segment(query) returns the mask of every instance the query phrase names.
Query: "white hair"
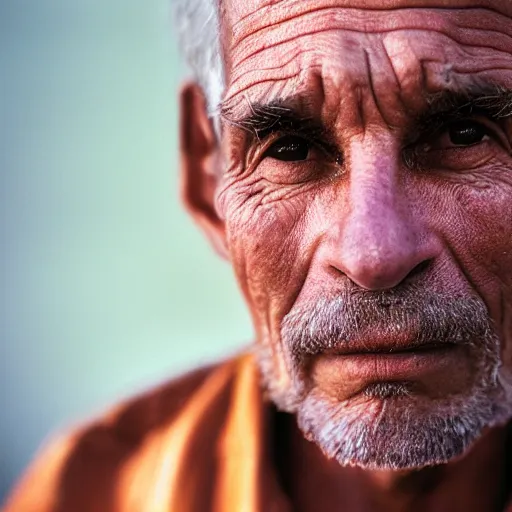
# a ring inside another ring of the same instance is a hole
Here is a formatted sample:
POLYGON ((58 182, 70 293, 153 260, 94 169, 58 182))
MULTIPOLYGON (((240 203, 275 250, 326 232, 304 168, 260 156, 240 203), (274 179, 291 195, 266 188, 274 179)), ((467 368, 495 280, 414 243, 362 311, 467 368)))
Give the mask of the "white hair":
POLYGON ((195 79, 204 91, 207 101, 210 115, 215 114, 221 101, 224 88, 224 72, 222 60, 219 33, 220 33, 218 9, 218 0, 171 0, 176 21, 180 45, 185 58, 193 73, 195 79))

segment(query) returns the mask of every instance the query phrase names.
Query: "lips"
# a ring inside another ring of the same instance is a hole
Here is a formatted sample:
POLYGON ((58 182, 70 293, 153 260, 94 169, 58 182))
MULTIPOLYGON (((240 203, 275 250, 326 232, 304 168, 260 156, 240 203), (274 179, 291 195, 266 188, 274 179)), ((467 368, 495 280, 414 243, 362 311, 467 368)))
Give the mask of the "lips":
POLYGON ((382 355, 389 354, 424 352, 441 350, 451 348, 459 344, 451 340, 426 340, 412 333, 400 332, 392 335, 376 332, 367 337, 360 336, 349 340, 344 340, 323 352, 327 355, 353 355, 376 354, 382 355))
POLYGON ((339 399, 345 399, 363 392, 369 385, 381 382, 402 382, 415 383, 416 389, 420 389, 432 396, 443 396, 447 393, 456 392, 466 386, 470 368, 469 355, 463 344, 448 341, 415 343, 411 338, 398 339, 384 336, 379 338, 353 340, 346 342, 335 348, 313 357, 310 368, 313 381, 331 395, 339 399))
POLYGON ((369 355, 374 354, 379 355, 409 353, 436 351, 455 347, 456 343, 446 342, 441 343, 431 343, 413 344, 397 345, 396 343, 382 344, 376 345, 364 344, 364 347, 359 347, 353 344, 349 347, 339 348, 332 350, 326 351, 327 354, 332 355, 337 355, 341 356, 346 355, 369 355))

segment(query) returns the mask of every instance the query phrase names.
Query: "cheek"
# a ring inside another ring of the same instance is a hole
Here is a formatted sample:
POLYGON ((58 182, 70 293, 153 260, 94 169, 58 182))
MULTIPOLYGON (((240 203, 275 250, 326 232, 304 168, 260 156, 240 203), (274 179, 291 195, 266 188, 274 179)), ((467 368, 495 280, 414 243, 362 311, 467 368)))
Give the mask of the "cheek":
POLYGON ((493 283, 495 288, 499 288, 502 294, 510 295, 512 286, 512 183, 505 186, 484 186, 480 188, 475 188, 463 195, 461 218, 462 235, 461 244, 465 244, 475 267, 475 272, 479 272, 483 286, 493 283))
POLYGON ((226 229, 230 254, 237 278, 251 310, 258 331, 265 328, 275 332, 283 316, 287 313, 301 289, 306 278, 316 235, 309 221, 315 208, 311 193, 305 192, 294 194, 291 198, 261 204, 261 195, 250 198, 239 196, 230 200, 231 206, 226 216, 226 229))
POLYGON ((458 258, 465 274, 488 307, 502 341, 503 357, 512 368, 512 168, 503 170, 506 179, 482 184, 478 187, 462 188, 457 202, 458 212, 453 217, 453 227, 452 232, 456 233, 452 247, 458 258))
POLYGON ((489 277, 489 293, 488 302, 491 314, 496 323, 502 342, 502 359, 506 368, 512 371, 512 184, 506 190, 494 190, 488 195, 482 194, 478 205, 483 213, 478 220, 478 215, 475 210, 473 217, 480 231, 475 257, 478 262, 487 273, 489 277))

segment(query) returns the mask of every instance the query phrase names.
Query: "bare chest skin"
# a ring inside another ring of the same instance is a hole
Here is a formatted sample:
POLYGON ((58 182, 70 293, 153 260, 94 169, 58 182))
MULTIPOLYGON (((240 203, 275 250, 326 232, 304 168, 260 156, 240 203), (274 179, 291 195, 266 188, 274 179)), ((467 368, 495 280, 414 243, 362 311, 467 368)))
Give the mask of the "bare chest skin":
MULTIPOLYGON (((223 174, 217 191, 216 206, 225 226, 227 248, 251 311, 259 342, 279 345, 279 324, 294 305, 313 301, 324 292, 339 289, 346 279, 369 291, 392 288, 427 261, 429 280, 449 292, 475 294, 485 302, 500 339, 504 374, 510 377, 512 369, 512 115, 503 102, 501 115, 471 109, 463 115, 486 128, 482 138, 471 144, 458 144, 452 121, 443 118, 446 104, 438 98, 463 98, 488 97, 512 89, 512 1, 372 1, 318 0, 245 1, 223 0, 222 35, 227 85, 221 110, 223 174), (275 143, 282 137, 291 135, 308 140, 303 154, 295 141, 293 159, 276 158, 275 143), (429 111, 429 128, 422 120, 429 111)), ((446 477, 436 499, 415 491, 418 480, 391 473, 368 480, 370 474, 351 472, 348 481, 361 491, 351 510, 373 510, 374 501, 364 502, 367 495, 379 496, 381 510, 458 510, 451 505, 464 493, 465 510, 484 510, 502 487, 502 436, 496 433, 475 456, 479 463, 458 461, 457 471, 469 483, 478 473, 477 466, 487 467, 489 478, 462 491, 462 482, 446 477)), ((432 394, 462 390, 475 362, 463 357, 448 379, 436 376, 422 383, 432 394)), ((321 494, 326 500, 335 499, 338 469, 313 456, 310 461, 332 486, 321 494)), ((316 384, 350 395, 354 382, 337 382, 335 372, 318 373, 316 384)), ((278 385, 287 386, 289 377, 283 369, 278 385)), ((300 484, 307 493, 307 479, 300 484)))

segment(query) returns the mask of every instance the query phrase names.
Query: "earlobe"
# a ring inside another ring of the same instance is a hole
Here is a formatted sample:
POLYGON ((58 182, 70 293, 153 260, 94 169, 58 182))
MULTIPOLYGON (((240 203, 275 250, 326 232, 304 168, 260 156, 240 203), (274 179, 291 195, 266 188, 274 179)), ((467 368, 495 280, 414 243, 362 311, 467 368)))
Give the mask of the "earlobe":
POLYGON ((225 240, 224 221, 218 216, 215 206, 215 194, 221 170, 217 168, 220 159, 219 154, 220 148, 211 119, 208 117, 206 101, 200 87, 195 83, 187 83, 182 88, 180 95, 180 145, 181 167, 181 195, 184 206, 209 239, 217 253, 226 259, 228 255, 225 240))

